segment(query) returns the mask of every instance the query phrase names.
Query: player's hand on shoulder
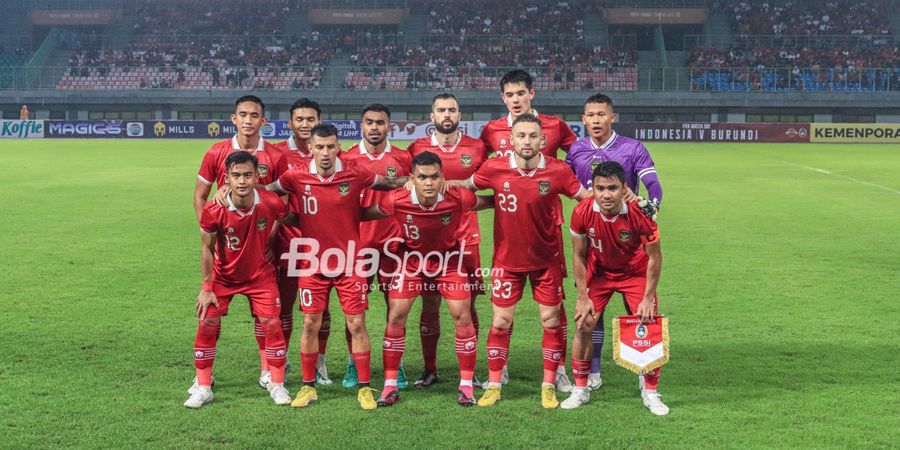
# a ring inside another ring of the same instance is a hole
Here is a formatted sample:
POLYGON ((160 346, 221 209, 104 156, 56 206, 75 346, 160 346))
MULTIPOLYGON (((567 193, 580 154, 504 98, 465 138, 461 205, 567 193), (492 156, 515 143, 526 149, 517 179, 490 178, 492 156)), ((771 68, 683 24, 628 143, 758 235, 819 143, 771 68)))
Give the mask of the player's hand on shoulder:
POLYGON ((639 199, 641 197, 638 197, 636 193, 633 192, 628 186, 625 187, 626 191, 623 199, 626 203, 634 201, 639 199))
POLYGON ((650 219, 654 222, 656 222, 659 209, 659 202, 655 199, 645 200, 642 198, 638 197, 637 205, 640 210, 650 219))
POLYGON ((214 202, 218 205, 223 207, 227 206, 227 198, 231 191, 230 187, 226 185, 219 188, 216 193, 214 197, 214 202))

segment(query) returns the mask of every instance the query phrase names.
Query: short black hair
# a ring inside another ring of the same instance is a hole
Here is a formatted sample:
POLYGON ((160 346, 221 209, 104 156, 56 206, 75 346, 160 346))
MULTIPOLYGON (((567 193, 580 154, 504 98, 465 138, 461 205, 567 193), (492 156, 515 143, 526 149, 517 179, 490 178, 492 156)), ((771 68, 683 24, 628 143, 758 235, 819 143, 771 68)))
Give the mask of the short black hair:
POLYGON ((530 113, 525 113, 517 117, 513 122, 512 127, 514 127, 520 123, 536 123, 539 127, 542 125, 540 119, 536 116, 530 113))
POLYGON ((339 134, 337 128, 332 124, 323 122, 316 125, 312 128, 310 132, 312 137, 317 137, 324 138, 333 136, 338 137, 339 134))
POLYGON ((625 172, 623 166, 617 162, 613 161, 605 161, 596 166, 593 170, 591 176, 592 183, 597 177, 614 178, 612 177, 618 178, 623 185, 625 184, 625 172))
POLYGON ((436 101, 441 100, 448 100, 452 99, 458 103, 458 101, 456 97, 452 94, 447 92, 444 92, 433 97, 432 102, 432 107, 436 101))
POLYGON ((309 108, 315 110, 317 118, 321 118, 321 109, 320 104, 308 98, 304 97, 297 100, 293 103, 290 109, 290 115, 293 116, 293 112, 297 109, 309 108))
POLYGON ((423 166, 436 165, 440 168, 442 168, 442 162, 440 158, 435 154, 429 151, 425 151, 415 156, 412 160, 412 170, 414 171, 417 166, 423 166))
POLYGON ((259 105, 264 115, 265 113, 265 105, 262 100, 258 97, 253 95, 246 95, 237 99, 235 103, 235 108, 242 103, 249 102, 255 103, 259 105))
POLYGON ((363 116, 368 112, 372 111, 373 112, 384 112, 387 116, 389 120, 391 116, 390 108, 384 104, 378 103, 373 103, 367 105, 363 108, 361 116, 363 116))
POLYGON ((595 104, 609 104, 611 109, 613 106, 613 100, 607 95, 600 93, 589 96, 585 102, 585 105, 594 103, 595 104))
POLYGON ((238 164, 242 164, 250 162, 253 164, 254 169, 258 169, 258 159, 253 155, 245 151, 241 150, 232 153, 228 155, 225 161, 226 169, 230 170, 234 165, 238 164))
POLYGON ((520 69, 515 69, 505 74, 500 81, 501 93, 504 87, 508 84, 524 83, 529 92, 533 87, 533 77, 527 72, 520 69))

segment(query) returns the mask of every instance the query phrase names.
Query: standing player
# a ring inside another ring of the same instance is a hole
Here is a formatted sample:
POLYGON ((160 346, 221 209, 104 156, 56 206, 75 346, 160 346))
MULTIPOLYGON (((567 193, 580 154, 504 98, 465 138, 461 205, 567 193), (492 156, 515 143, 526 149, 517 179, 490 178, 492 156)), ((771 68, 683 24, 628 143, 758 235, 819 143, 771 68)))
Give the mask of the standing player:
MULTIPOLYGON (((542 133, 544 137, 540 145, 540 151, 546 156, 557 158, 559 148, 566 152, 578 138, 565 121, 555 116, 540 114, 532 108, 531 103, 534 97, 533 79, 529 73, 523 70, 517 69, 505 74, 500 80, 501 98, 508 110, 508 115, 489 122, 482 131, 480 139, 485 143, 489 151, 496 153, 498 157, 509 157, 515 152, 510 137, 513 121, 524 114, 532 114, 540 120, 542 133)), ((560 255, 563 272, 563 278, 567 277, 566 262, 562 246, 563 238, 562 225, 564 221, 561 201, 557 198, 556 213, 560 246, 560 255)), ((570 392, 571 384, 566 374, 564 360, 560 365, 560 371, 556 383, 557 389, 563 392, 570 392)), ((563 307, 563 330, 567 334, 568 325, 563 307)), ((504 384, 508 378, 508 370, 504 368, 504 384)))
MULTIPOLYGON (((626 187, 625 202, 635 200, 639 187, 639 182, 644 184, 648 193, 651 211, 658 209, 663 193, 654 162, 645 146, 638 140, 619 135, 611 128, 615 121, 612 100, 607 95, 595 94, 586 99, 582 120, 589 135, 573 144, 566 158, 566 162, 570 165, 585 188, 590 190, 592 172, 595 167, 605 161, 615 161, 623 166, 625 175, 624 182, 626 187)), ((601 314, 592 337, 593 352, 589 385, 593 390, 602 386, 601 369, 601 353, 605 337, 604 318, 601 314)))
POLYGON ((360 196, 365 188, 393 189, 408 181, 408 177, 392 178, 379 176, 357 166, 345 166, 337 156, 340 151, 337 128, 329 124, 319 124, 311 130, 311 150, 314 157, 306 168, 291 170, 266 188, 281 194, 288 193, 291 213, 287 224, 295 218, 303 231, 302 243, 287 255, 292 264, 301 258, 298 247, 304 247, 306 256, 312 255, 312 275, 300 277, 299 289, 300 307, 304 315, 300 346, 303 386, 291 405, 297 407, 304 407, 317 399, 315 380, 318 351, 318 334, 322 321, 322 314, 327 308, 330 291, 336 288, 341 306, 346 318, 346 325, 352 336, 352 357, 357 368, 360 389, 356 398, 364 410, 375 409, 377 405, 370 387, 370 344, 365 324, 365 311, 368 307, 366 281, 354 271, 356 253, 359 249, 360 196), (340 255, 349 255, 342 265, 340 255))
POLYGON ((491 188, 494 192, 495 215, 494 222, 494 254, 492 271, 493 279, 492 287, 493 317, 487 345, 489 369, 489 384, 478 404, 482 406, 492 406, 501 399, 501 379, 509 351, 509 328, 513 321, 516 305, 521 298, 526 280, 530 280, 534 300, 539 304, 540 318, 544 328, 542 347, 544 365, 541 399, 543 408, 554 408, 558 406, 555 386, 559 365, 565 354, 566 340, 562 319, 563 279, 558 226, 555 220, 560 195, 579 199, 589 197, 565 163, 540 153, 540 146, 543 139, 541 121, 532 114, 522 114, 514 122, 511 135, 515 153, 511 156, 494 158, 485 163, 467 183, 470 189, 477 190, 491 188))
POLYGON ((199 408, 213 400, 212 385, 212 368, 216 354, 216 346, 221 317, 227 314, 229 305, 235 293, 248 296, 253 314, 261 320, 266 336, 265 354, 271 373, 271 380, 266 387, 277 405, 288 405, 291 401, 290 395, 283 385, 286 357, 286 349, 279 317, 280 306, 273 265, 266 257, 269 240, 276 223, 287 215, 287 209, 277 195, 269 192, 257 192, 255 188, 258 178, 258 163, 255 157, 246 152, 235 152, 226 157, 227 181, 231 189, 224 207, 210 201, 201 212, 201 264, 202 286, 195 305, 200 319, 196 336, 194 352, 198 384, 184 405, 191 408, 199 408))
MULTIPOLYGON (((457 99, 451 93, 443 93, 433 97, 431 117, 435 130, 431 137, 416 140, 407 148, 413 157, 427 151, 436 155, 441 159, 443 176, 449 180, 465 180, 472 176, 489 156, 483 142, 465 135, 459 128, 461 114, 457 99)), ((440 335, 440 296, 429 293, 423 295, 423 305, 420 320, 420 336, 422 344, 425 369, 415 383, 416 387, 424 388, 438 382, 436 360, 437 347, 440 335)), ((477 295, 484 293, 484 284, 480 273, 481 269, 479 248, 480 234, 477 214, 473 211, 465 212, 465 217, 460 228, 460 241, 465 242, 466 250, 462 266, 468 271, 471 286, 471 316, 477 334, 480 325, 475 307, 477 295)))
MULTIPOLYGON (((275 144, 282 154, 278 164, 277 173, 282 174, 295 167, 304 167, 312 158, 309 148, 310 130, 321 121, 321 106, 316 102, 304 97, 294 102, 291 107, 289 126, 292 132, 288 140, 275 144)), ((288 226, 281 226, 274 242, 274 251, 279 263, 277 267, 279 294, 282 301, 281 321, 288 351, 293 328, 293 309, 297 294, 298 278, 287 275, 287 263, 279 257, 288 251, 290 242, 293 238, 302 237, 299 228, 288 226)), ((330 315, 327 309, 323 315, 323 323, 319 335, 319 344, 320 348, 317 363, 316 380, 317 384, 328 385, 332 383, 328 375, 326 364, 326 353, 327 343, 330 333, 330 315)))
MULTIPOLYGON (((373 103, 364 107, 361 120, 362 140, 340 156, 344 162, 365 167, 369 172, 388 177, 409 176, 412 159, 409 152, 391 145, 387 137, 390 129, 390 109, 383 104, 373 103)), ((401 236, 400 228, 392 218, 384 218, 380 220, 365 221, 360 224, 361 248, 369 248, 376 249, 381 253, 378 283, 385 297, 385 302, 389 310, 388 289, 391 283, 390 277, 380 275, 394 273, 396 268, 393 260, 385 256, 385 251, 389 250, 396 254, 397 243, 390 244, 390 250, 386 247, 388 241, 401 236)), ((377 204, 389 193, 367 189, 362 194, 360 206, 366 208, 377 204)), ((345 375, 343 385, 348 388, 356 385, 356 370, 351 358, 345 375)), ((401 363, 397 379, 397 386, 402 389, 407 387, 408 383, 401 363)), ((367 284, 373 285, 374 277, 367 284)))
POLYGON ((368 212, 371 217, 385 217, 402 227, 402 243, 397 255, 404 264, 394 276, 395 280, 389 292, 389 314, 383 345, 383 357, 385 373, 385 385, 378 402, 379 406, 391 406, 401 398, 398 388, 398 370, 405 348, 406 321, 415 299, 422 293, 435 291, 446 300, 448 308, 453 318, 456 331, 455 345, 460 368, 460 382, 457 402, 464 406, 474 406, 473 382, 477 351, 477 338, 470 314, 471 300, 468 273, 462 269, 461 253, 466 249, 460 241, 458 230, 467 213, 475 208, 489 206, 489 202, 479 199, 467 190, 456 187, 444 191, 440 157, 426 151, 417 155, 412 161, 413 189, 395 191, 383 196, 378 205, 370 207, 368 212))
MULTIPOLYGON (((623 168, 618 162, 608 161, 599 164, 592 172, 593 198, 583 200, 574 210, 570 222, 573 246, 573 266, 578 292, 575 319, 577 328, 573 346, 573 371, 575 375, 576 387, 569 398, 562 403, 563 409, 575 409, 590 400, 588 377, 592 347, 590 341, 598 316, 602 314, 613 293, 620 292, 624 297, 628 313, 637 315, 645 322, 656 316, 658 304, 657 288, 662 262, 660 238, 656 224, 639 210, 636 201, 624 202, 626 176, 623 168)), ((654 415, 667 415, 670 409, 661 401, 657 390, 660 368, 640 376, 643 403, 654 415)))
MULTIPOLYGON (((266 123, 264 103, 258 97, 251 95, 239 97, 235 103, 235 111, 230 118, 236 129, 236 134, 230 139, 213 144, 205 154, 198 173, 193 200, 195 211, 199 220, 214 183, 221 187, 227 185, 225 161, 230 154, 243 150, 252 154, 258 160, 258 171, 260 184, 264 185, 278 179, 280 174, 277 167, 281 153, 275 146, 265 141, 260 134, 260 129, 266 123)), ((260 357, 261 369, 259 384, 264 389, 271 378, 265 353, 265 331, 259 319, 254 316, 254 328, 260 357)))
POLYGON ((514 120, 524 114, 532 114, 540 119, 544 137, 539 150, 547 156, 557 158, 558 150, 568 151, 571 145, 576 141, 577 137, 565 121, 555 116, 540 114, 532 108, 531 103, 534 97, 533 79, 529 73, 523 70, 517 69, 509 72, 502 77, 500 82, 501 92, 501 98, 508 110, 508 115, 489 122, 482 131, 480 139, 484 142, 490 152, 496 152, 498 156, 509 156, 515 151, 509 138, 514 120))

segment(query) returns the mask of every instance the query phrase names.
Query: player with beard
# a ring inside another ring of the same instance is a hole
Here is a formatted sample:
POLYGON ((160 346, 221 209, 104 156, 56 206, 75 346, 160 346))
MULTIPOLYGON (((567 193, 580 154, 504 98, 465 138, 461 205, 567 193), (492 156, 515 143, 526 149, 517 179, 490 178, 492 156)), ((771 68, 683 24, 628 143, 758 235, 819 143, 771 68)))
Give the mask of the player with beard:
MULTIPOLYGON (((499 156, 508 157, 515 152, 510 137, 514 120, 524 114, 531 114, 538 118, 541 123, 542 140, 540 150, 545 156, 557 158, 559 148, 566 152, 578 138, 566 122, 558 117, 539 113, 531 107, 535 94, 533 77, 524 70, 516 69, 505 74, 500 80, 501 98, 508 111, 507 116, 496 119, 488 123, 482 131, 480 138, 491 152, 495 152, 499 156)), ((561 262, 563 269, 563 278, 567 277, 566 261, 563 252, 562 225, 564 221, 561 202, 558 198, 555 213, 559 227, 559 235, 561 262)), ((572 385, 565 371, 565 361, 560 366, 556 386, 559 391, 566 392, 571 391, 572 385)), ((564 309, 562 329, 567 334, 568 324, 564 309)), ((504 383, 508 378, 507 369, 504 369, 504 383)), ((509 332, 512 333, 512 325, 509 332)))
MULTIPOLYGON (((391 177, 409 176, 413 158, 408 151, 392 145, 388 139, 388 133, 391 127, 390 118, 390 110, 386 105, 374 103, 364 106, 360 123, 362 138, 360 142, 341 154, 341 159, 349 165, 363 166, 369 171, 382 176, 391 177)), ((388 300, 388 289, 391 284, 391 275, 397 268, 394 260, 386 256, 387 250, 396 255, 398 244, 395 239, 401 237, 401 229, 391 217, 378 220, 360 222, 360 248, 368 248, 377 249, 380 253, 379 262, 378 285, 384 296, 386 306, 390 307, 388 300)), ((384 191, 365 189, 360 200, 360 207, 367 208, 378 204, 388 193, 384 191)), ((352 358, 350 358, 343 382, 344 387, 351 388, 357 385, 357 372, 352 358)), ((404 389, 408 384, 401 362, 397 379, 397 388, 404 389)), ((374 276, 367 280, 369 286, 374 286, 374 276)))
MULTIPOLYGON (((448 180, 465 180, 472 176, 489 157, 484 142, 465 135, 459 129, 461 113, 456 97, 449 93, 442 93, 433 98, 430 117, 436 129, 431 137, 417 139, 407 148, 414 157, 427 151, 436 155, 441 159, 443 177, 448 180)), ((425 367, 423 373, 415 382, 415 386, 424 388, 438 381, 436 361, 437 348, 440 335, 440 296, 435 293, 424 293, 423 298, 423 306, 420 318, 420 336, 422 344, 425 367)), ((484 293, 484 284, 480 273, 481 269, 479 248, 480 234, 477 214, 473 211, 467 211, 461 226, 459 240, 465 243, 466 251, 462 265, 469 273, 471 301, 471 316, 477 335, 479 324, 475 303, 478 295, 484 293)))

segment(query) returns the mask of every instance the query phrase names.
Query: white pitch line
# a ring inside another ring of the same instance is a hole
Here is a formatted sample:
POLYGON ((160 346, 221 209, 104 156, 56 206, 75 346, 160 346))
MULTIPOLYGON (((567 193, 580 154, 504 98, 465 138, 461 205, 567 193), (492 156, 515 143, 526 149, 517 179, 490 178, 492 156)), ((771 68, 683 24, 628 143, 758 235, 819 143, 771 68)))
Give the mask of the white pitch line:
POLYGON ((824 174, 844 179, 860 184, 878 188, 892 193, 900 195, 900 191, 884 186, 851 177, 845 175, 837 174, 827 170, 818 168, 801 165, 782 161, 786 164, 802 168, 824 174))

